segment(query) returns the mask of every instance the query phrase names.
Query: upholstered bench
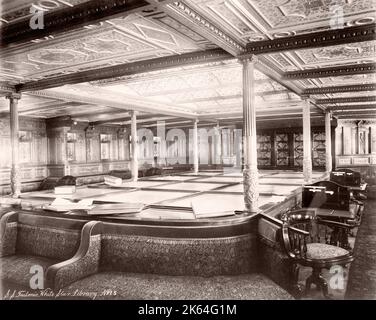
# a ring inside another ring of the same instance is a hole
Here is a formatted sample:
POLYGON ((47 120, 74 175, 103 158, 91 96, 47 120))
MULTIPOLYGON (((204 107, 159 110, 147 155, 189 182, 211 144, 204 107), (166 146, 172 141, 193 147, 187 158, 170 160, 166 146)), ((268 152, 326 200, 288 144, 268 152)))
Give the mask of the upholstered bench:
POLYGON ((30 289, 30 280, 33 275, 30 271, 31 267, 36 265, 42 267, 45 275, 49 267, 57 263, 71 259, 77 252, 80 246, 81 240, 81 231, 87 221, 64 219, 39 216, 24 213, 8 212, 1 217, 0 224, 1 229, 0 233, 1 237, 0 246, 0 278, 3 284, 10 285, 12 284, 18 287, 24 287, 30 289))
POLYGON ((227 276, 204 277, 180 276, 173 276, 149 274, 114 272, 102 272, 85 278, 74 283, 64 288, 64 292, 76 292, 91 293, 91 296, 85 297, 89 299, 95 295, 95 299, 154 300, 154 299, 173 300, 200 300, 221 299, 269 300, 294 299, 290 294, 264 275, 258 273, 241 275, 227 276))
POLYGON ((248 234, 237 237, 201 238, 164 238, 159 236, 134 234, 139 229, 145 232, 144 227, 114 225, 106 223, 101 224, 100 238, 92 233, 90 240, 82 251, 81 259, 71 263, 68 261, 48 267, 47 275, 51 287, 57 291, 61 289, 69 293, 76 292, 91 293, 99 297, 102 292, 110 293, 103 299, 242 299, 293 299, 289 293, 260 272, 257 268, 257 262, 250 253, 256 250, 252 235, 248 234))

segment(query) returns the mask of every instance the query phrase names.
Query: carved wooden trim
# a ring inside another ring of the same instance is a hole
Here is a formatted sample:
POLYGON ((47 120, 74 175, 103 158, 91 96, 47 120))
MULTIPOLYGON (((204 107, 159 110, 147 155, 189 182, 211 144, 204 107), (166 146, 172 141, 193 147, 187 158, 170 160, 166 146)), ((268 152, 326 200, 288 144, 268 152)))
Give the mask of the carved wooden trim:
POLYGON ((376 96, 367 96, 363 97, 349 97, 335 98, 321 99, 317 99, 316 102, 318 104, 328 104, 343 103, 347 103, 366 102, 371 102, 376 101, 376 96))
POLYGON ((70 8, 54 11, 44 16, 44 29, 32 29, 29 24, 29 20, 27 19, 2 27, 0 31, 1 47, 5 47, 11 44, 29 41, 54 34, 62 33, 104 20, 119 15, 124 15, 128 13, 136 12, 151 6, 147 1, 141 0, 114 0, 106 1, 97 0, 86 2, 70 8))
POLYGON ((374 109, 376 112, 376 104, 360 104, 355 105, 351 105, 335 106, 327 106, 326 108, 335 112, 335 111, 350 110, 354 110, 354 111, 358 109, 360 110, 365 109, 374 109))
POLYGON ((68 84, 75 84, 85 82, 107 79, 114 81, 122 79, 115 79, 127 75, 138 74, 140 73, 167 69, 171 68, 191 65, 196 64, 228 60, 234 57, 222 49, 214 49, 210 50, 190 53, 178 55, 152 59, 145 61, 121 64, 114 66, 106 67, 94 70, 79 72, 73 74, 60 76, 42 80, 30 82, 17 86, 17 90, 24 91, 39 90, 57 87, 68 84))
POLYGON ((322 94, 333 93, 348 92, 367 91, 371 91, 376 90, 376 83, 371 83, 369 84, 350 85, 340 86, 333 86, 318 88, 311 88, 303 90, 303 94, 305 95, 310 94, 308 95, 315 94, 322 94))
POLYGON ((376 63, 363 63, 365 64, 346 65, 321 68, 309 70, 303 70, 287 72, 283 73, 282 79, 287 80, 307 79, 316 78, 330 77, 350 75, 375 73, 376 69, 376 63))
POLYGON ((246 49, 246 53, 261 54, 276 52, 288 51, 306 48, 312 48, 330 46, 338 45, 346 43, 360 42, 374 40, 375 38, 376 24, 365 25, 346 28, 312 33, 295 36, 274 39, 272 40, 266 40, 248 43, 246 49))
POLYGON ((15 86, 10 85, 6 83, 0 83, 0 92, 4 92, 15 93, 16 89, 15 90, 15 86))
POLYGON ((222 29, 200 14, 185 3, 177 1, 163 8, 167 13, 177 17, 179 15, 184 17, 194 26, 198 29, 198 33, 202 35, 205 38, 215 43, 219 46, 226 49, 233 54, 238 54, 245 51, 243 46, 231 37, 222 29))

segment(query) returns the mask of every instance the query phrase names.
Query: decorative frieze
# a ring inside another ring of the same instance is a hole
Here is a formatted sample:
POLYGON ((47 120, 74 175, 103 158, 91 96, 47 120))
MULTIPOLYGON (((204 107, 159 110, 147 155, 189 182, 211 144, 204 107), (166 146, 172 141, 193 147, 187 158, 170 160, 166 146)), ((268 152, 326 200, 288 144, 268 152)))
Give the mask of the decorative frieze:
POLYGON ((326 94, 331 93, 351 92, 366 91, 372 91, 376 90, 376 85, 375 83, 371 83, 369 84, 352 85, 340 86, 327 86, 320 88, 311 88, 303 90, 303 94, 306 95, 326 94))
POLYGON ((344 28, 304 34, 303 35, 293 36, 253 42, 247 43, 247 53, 258 54, 262 54, 276 52, 288 51, 307 48, 312 48, 329 46, 374 40, 376 31, 375 24, 364 25, 344 28))
POLYGON ((150 59, 146 61, 141 61, 121 64, 114 66, 99 68, 95 70, 89 70, 67 75, 63 75, 45 80, 34 81, 23 84, 17 88, 21 91, 39 90, 61 86, 67 84, 81 83, 83 78, 87 82, 94 81, 100 81, 100 84, 108 84, 108 83, 121 81, 122 77, 126 76, 178 67, 228 60, 234 58, 232 55, 222 49, 214 49, 165 57, 150 59))
POLYGON ((356 97, 347 97, 335 98, 321 99, 317 99, 316 102, 318 104, 328 104, 345 103, 349 103, 368 102, 372 102, 376 101, 376 96, 360 96, 356 97))
MULTIPOLYGON (((172 12, 175 11, 181 15, 190 19, 190 21, 196 25, 201 30, 202 30, 218 41, 222 43, 235 53, 241 53, 245 50, 242 45, 235 40, 231 37, 222 29, 210 21, 202 15, 195 10, 190 7, 184 2, 175 2, 172 4, 167 6, 172 12)), ((172 13, 169 11, 170 15, 172 13)))
POLYGON ((375 73, 376 69, 376 63, 364 63, 362 64, 348 65, 328 67, 311 69, 286 72, 282 75, 282 80, 293 80, 304 79, 321 78, 330 77, 351 75, 362 74, 371 74, 375 73))
POLYGON ((93 20, 98 21, 108 19, 112 16, 120 14, 125 15, 136 10, 141 10, 151 6, 147 1, 139 0, 113 0, 104 2, 95 0, 96 1, 87 1, 79 5, 65 9, 63 13, 59 10, 49 13, 44 16, 44 29, 30 28, 29 19, 24 19, 2 27, 2 41, 1 46, 5 47, 10 44, 30 41, 57 34, 70 29, 82 27, 93 22, 93 20))

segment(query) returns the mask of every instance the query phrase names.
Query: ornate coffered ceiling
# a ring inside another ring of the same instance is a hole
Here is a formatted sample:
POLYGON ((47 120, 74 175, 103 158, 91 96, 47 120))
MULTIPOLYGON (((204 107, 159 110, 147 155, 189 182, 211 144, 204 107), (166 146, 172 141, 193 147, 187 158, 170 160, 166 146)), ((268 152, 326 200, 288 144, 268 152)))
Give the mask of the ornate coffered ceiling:
MULTIPOLYGON (((100 112, 112 114, 134 108, 154 115, 157 111, 169 116, 190 117, 212 115, 222 116, 242 112, 242 71, 237 59, 248 53, 257 54, 259 58, 255 87, 258 115, 290 112, 300 118, 300 96, 307 95, 323 110, 331 106, 348 115, 348 109, 374 102, 375 69, 376 63, 375 18, 376 2, 371 0, 197 0, 172 1, 168 0, 124 1, 133 10, 114 10, 114 5, 120 6, 120 0, 107 0, 108 8, 103 8, 100 0, 45 0, 41 1, 19 0, 1 0, 0 21, 5 41, 0 53, 0 93, 9 91, 10 86, 17 85, 16 89, 25 92, 31 91, 30 96, 40 102, 32 103, 23 111, 29 115, 46 117, 65 114, 75 115, 78 109, 85 114, 100 112), (57 19, 56 24, 62 26, 34 33, 26 30, 19 40, 11 27, 30 20, 30 8, 33 4, 45 11, 47 23, 54 17, 63 17, 64 13, 71 13, 72 20, 57 19), (96 8, 100 11, 99 18, 91 15, 89 8, 96 8), (86 17, 86 22, 74 20, 81 15, 86 17), (75 28, 69 28, 68 23, 74 24, 75 28), (340 109, 341 105, 352 107, 340 109), (51 110, 56 103, 55 113, 51 110)), ((312 108, 313 114, 321 109, 312 108)), ((376 111, 366 107, 369 113, 376 111)))
POLYGON ((64 40, 51 39, 35 46, 29 45, 23 48, 6 52, 1 55, 1 74, 7 79, 19 82, 37 80, 107 66, 178 54, 200 50, 199 46, 184 36, 170 31, 151 20, 136 14, 107 21, 89 30, 82 30, 64 40))

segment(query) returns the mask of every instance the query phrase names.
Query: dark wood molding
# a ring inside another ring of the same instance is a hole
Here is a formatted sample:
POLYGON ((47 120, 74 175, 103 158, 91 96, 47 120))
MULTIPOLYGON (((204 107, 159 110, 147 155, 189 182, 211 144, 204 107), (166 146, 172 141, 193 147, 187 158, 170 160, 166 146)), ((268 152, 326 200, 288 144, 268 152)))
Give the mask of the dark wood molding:
POLYGON ((363 104, 359 105, 359 104, 357 105, 352 105, 334 106, 327 106, 327 110, 328 109, 332 111, 352 110, 356 110, 357 109, 361 110, 368 109, 375 109, 376 112, 376 104, 363 104))
POLYGON ((318 104, 327 104, 344 103, 348 103, 367 102, 372 102, 376 101, 376 96, 366 96, 362 97, 347 97, 335 98, 321 99, 317 99, 316 102, 318 104))
POLYGON ((246 49, 246 54, 262 54, 304 49, 338 45, 342 44, 375 40, 376 23, 364 25, 344 28, 345 29, 337 29, 311 33, 295 36, 281 38, 270 40, 266 40, 248 43, 246 49))
POLYGON ((100 80, 111 79, 109 82, 120 80, 124 76, 165 69, 203 63, 215 62, 232 59, 234 57, 222 49, 211 49, 213 50, 202 51, 184 54, 151 59, 149 60, 123 64, 92 70, 75 73, 27 83, 17 86, 18 91, 34 91, 57 87, 68 84, 74 84, 100 80))
POLYGON ((305 70, 286 72, 283 74, 282 79, 287 80, 292 80, 307 79, 318 78, 331 77, 351 75, 362 74, 366 74, 375 73, 376 69, 376 63, 367 63, 363 64, 359 64, 338 66, 337 66, 305 70))
POLYGON ((13 86, 7 83, 1 82, 0 85, 0 93, 15 93, 16 91, 16 90, 15 86, 13 86))
POLYGON ((32 40, 39 39, 48 36, 63 33, 105 20, 118 16, 137 12, 143 9, 149 9, 154 7, 144 0, 93 0, 65 9, 58 10, 45 14, 44 19, 44 29, 32 29, 29 24, 29 20, 25 19, 5 26, 0 29, 1 47, 6 47, 11 45, 29 42, 32 40))
POLYGON ((367 84, 350 85, 338 86, 333 86, 317 88, 311 88, 303 90, 302 95, 310 95, 321 94, 336 93, 347 92, 368 91, 372 91, 376 90, 376 83, 371 83, 367 84))
POLYGON ((355 119, 359 120, 364 118, 375 119, 376 119, 376 115, 375 113, 371 114, 365 114, 359 115, 356 113, 357 114, 353 114, 347 115, 349 114, 341 115, 337 115, 338 119, 355 119))

